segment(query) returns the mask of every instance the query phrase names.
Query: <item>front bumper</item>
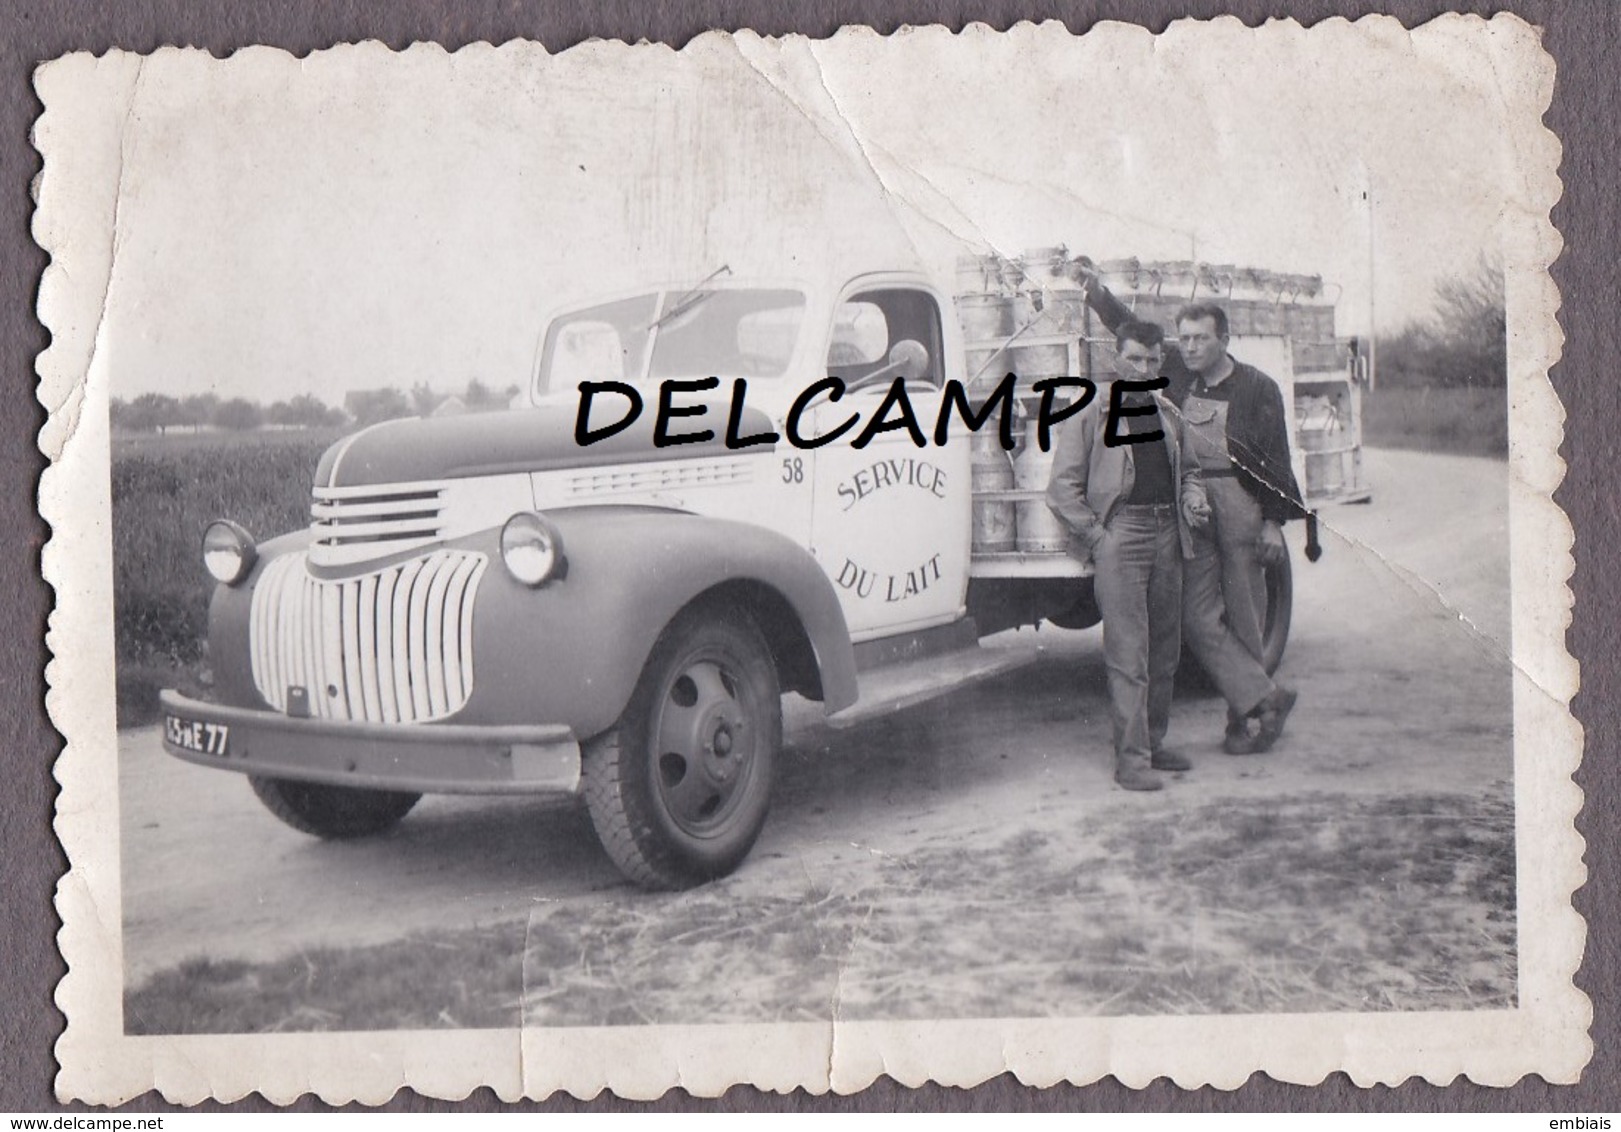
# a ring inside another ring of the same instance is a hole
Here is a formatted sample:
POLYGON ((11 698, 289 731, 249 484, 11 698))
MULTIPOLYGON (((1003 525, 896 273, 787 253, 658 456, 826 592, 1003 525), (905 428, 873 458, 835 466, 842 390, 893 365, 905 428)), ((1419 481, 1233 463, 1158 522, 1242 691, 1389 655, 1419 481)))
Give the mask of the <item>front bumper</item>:
POLYGON ((484 726, 456 724, 379 724, 303 718, 194 700, 169 689, 159 693, 165 718, 164 747, 172 755, 204 766, 250 774, 352 787, 423 793, 517 794, 577 794, 580 786, 580 745, 567 725, 484 726), (189 729, 169 722, 170 718, 199 726, 189 729), (192 738, 189 746, 176 741, 177 733, 192 738))

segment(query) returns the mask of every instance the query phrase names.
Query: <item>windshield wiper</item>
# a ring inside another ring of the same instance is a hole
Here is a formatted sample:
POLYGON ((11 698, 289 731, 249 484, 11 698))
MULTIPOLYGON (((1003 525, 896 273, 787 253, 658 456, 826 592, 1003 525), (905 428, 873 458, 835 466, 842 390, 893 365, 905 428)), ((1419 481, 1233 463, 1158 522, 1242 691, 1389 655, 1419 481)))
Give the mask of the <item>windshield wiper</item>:
POLYGON ((707 283, 724 274, 728 275, 732 272, 728 264, 723 264, 680 295, 673 306, 644 329, 648 331, 656 329, 669 321, 694 308, 709 298, 714 292, 701 290, 707 283))

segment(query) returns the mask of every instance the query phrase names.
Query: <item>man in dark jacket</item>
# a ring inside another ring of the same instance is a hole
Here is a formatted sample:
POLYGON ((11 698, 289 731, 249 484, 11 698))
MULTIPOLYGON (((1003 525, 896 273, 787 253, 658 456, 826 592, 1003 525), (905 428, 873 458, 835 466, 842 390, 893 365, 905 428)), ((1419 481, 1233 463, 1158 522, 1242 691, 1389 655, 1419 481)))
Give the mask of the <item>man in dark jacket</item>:
MULTIPOLYGON (((1196 540, 1195 553, 1184 567, 1183 637, 1229 703, 1229 720, 1223 748, 1234 755, 1268 751, 1279 738, 1297 693, 1276 685, 1264 670, 1262 640, 1267 601, 1262 566, 1276 564, 1286 553, 1281 524, 1305 513, 1290 461, 1286 412, 1278 385, 1262 371, 1231 358, 1226 311, 1212 303, 1195 303, 1183 308, 1177 317, 1178 344, 1167 348, 1160 374, 1168 379, 1167 398, 1179 408, 1196 452, 1213 517, 1209 535, 1196 540)), ((1090 271, 1083 271, 1089 304, 1111 331, 1134 316, 1090 271)))

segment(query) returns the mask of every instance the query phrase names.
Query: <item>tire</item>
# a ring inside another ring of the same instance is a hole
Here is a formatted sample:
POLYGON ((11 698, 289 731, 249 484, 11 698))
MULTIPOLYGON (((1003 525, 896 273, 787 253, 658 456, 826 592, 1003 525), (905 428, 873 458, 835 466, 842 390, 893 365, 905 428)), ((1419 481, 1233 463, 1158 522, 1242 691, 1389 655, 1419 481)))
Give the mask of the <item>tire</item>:
POLYGON ((781 693, 771 653, 752 621, 713 606, 697 606, 683 613, 667 627, 652 651, 624 713, 613 729, 587 742, 582 753, 584 789, 593 826, 607 854, 628 878, 645 888, 671 890, 689 887, 729 874, 747 857, 767 816, 775 760, 781 744, 781 693))
POLYGON ((1262 641, 1262 663, 1268 674, 1273 674, 1280 665, 1288 640, 1292 618, 1292 571, 1287 550, 1277 565, 1263 568, 1267 598, 1262 641))
POLYGON ((1056 614, 1048 614, 1044 619, 1060 628, 1075 630, 1088 629, 1101 623, 1102 617, 1092 588, 1089 584, 1069 607, 1056 614))
POLYGON ((250 775, 251 788, 268 810, 286 824, 304 833, 330 840, 354 839, 379 833, 397 824, 419 801, 420 794, 345 787, 250 775))

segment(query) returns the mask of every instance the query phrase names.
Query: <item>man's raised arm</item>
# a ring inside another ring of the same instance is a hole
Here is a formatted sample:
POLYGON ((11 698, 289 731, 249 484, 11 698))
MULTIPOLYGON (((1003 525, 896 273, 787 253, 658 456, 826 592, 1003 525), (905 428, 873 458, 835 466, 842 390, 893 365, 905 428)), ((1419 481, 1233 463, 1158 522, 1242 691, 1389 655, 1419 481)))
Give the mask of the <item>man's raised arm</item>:
MULTIPOLYGON (((1137 317, 1136 313, 1110 291, 1102 281, 1097 271, 1087 261, 1078 261, 1074 268, 1079 282, 1084 286, 1087 306, 1097 314, 1111 335, 1115 334, 1122 325, 1137 317)), ((1164 393, 1175 406, 1180 406, 1193 382, 1194 374, 1188 366, 1174 337, 1167 337, 1164 348, 1164 359, 1159 373, 1171 383, 1164 393)), ((1167 335, 1174 335, 1175 327, 1167 327, 1167 335)))
POLYGON ((1084 261, 1075 265, 1080 281, 1085 289, 1086 303, 1098 315, 1110 333, 1116 332, 1120 326, 1134 317, 1134 312, 1103 284, 1097 271, 1084 261))

